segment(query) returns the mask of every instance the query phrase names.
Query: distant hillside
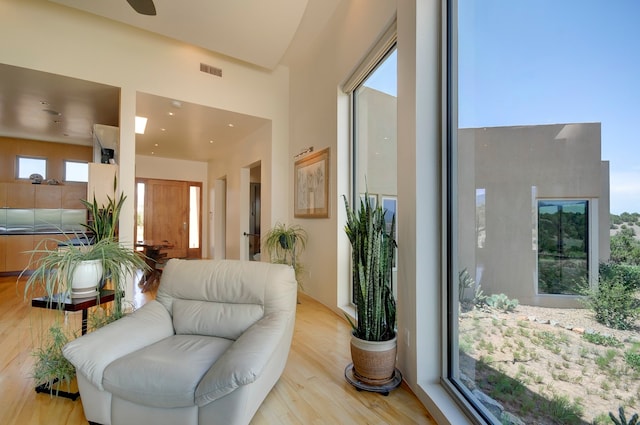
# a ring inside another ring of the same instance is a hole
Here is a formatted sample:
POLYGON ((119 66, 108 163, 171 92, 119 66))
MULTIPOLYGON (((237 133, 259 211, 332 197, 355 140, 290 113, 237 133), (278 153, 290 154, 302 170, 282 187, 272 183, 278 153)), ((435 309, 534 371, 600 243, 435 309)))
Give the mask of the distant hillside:
POLYGON ((624 212, 619 215, 614 214, 610 214, 610 235, 614 235, 618 233, 621 229, 629 228, 633 230, 636 239, 640 239, 640 213, 630 213, 624 212))

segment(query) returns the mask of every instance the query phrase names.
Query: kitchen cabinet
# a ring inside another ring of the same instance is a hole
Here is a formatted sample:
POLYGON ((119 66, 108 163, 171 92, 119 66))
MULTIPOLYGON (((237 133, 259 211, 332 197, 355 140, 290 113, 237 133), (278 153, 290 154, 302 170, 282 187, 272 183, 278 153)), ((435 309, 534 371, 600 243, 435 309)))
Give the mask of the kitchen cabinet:
POLYGON ((57 209, 61 209, 62 186, 56 185, 35 185, 35 208, 57 209))
POLYGON ((85 209, 85 207, 82 203, 81 200, 87 199, 87 184, 77 183, 79 184, 69 184, 61 187, 62 189, 61 208, 66 209, 85 209))
POLYGON ((28 183, 6 183, 6 198, 5 207, 23 209, 34 208, 35 202, 35 185, 28 183))
POLYGON ((7 240, 8 236, 2 235, 0 235, 0 272, 4 272, 6 271, 5 262, 7 247, 7 240))
POLYGON ((5 272, 19 272, 25 269, 28 265, 31 257, 31 253, 27 251, 33 250, 34 246, 34 235, 12 235, 8 236, 1 236, 6 240, 5 253, 5 272))
POLYGON ((0 182, 0 208, 8 206, 7 205, 7 185, 10 183, 0 182))

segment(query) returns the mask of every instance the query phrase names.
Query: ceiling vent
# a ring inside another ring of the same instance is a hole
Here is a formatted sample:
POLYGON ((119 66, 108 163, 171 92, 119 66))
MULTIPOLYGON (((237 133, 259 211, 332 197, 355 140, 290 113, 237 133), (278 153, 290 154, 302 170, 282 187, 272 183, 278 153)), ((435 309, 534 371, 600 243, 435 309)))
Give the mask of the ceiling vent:
POLYGON ((200 63, 200 71, 214 75, 220 77, 222 77, 222 69, 209 65, 202 63, 200 63))

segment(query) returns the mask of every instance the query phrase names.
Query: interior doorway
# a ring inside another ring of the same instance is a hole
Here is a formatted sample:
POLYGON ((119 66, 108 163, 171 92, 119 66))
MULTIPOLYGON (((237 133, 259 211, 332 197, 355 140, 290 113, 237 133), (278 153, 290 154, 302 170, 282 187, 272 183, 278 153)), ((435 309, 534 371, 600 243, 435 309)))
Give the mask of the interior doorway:
POLYGON ((249 244, 249 260, 260 260, 260 250, 261 228, 260 224, 261 220, 261 164, 258 163, 250 168, 250 174, 249 193, 250 197, 249 202, 249 232, 247 236, 249 244))
POLYGON ((201 258, 202 224, 202 184, 198 182, 137 178, 136 183, 136 222, 135 235, 137 241, 151 241, 155 244, 165 244, 163 251, 167 258, 201 258))

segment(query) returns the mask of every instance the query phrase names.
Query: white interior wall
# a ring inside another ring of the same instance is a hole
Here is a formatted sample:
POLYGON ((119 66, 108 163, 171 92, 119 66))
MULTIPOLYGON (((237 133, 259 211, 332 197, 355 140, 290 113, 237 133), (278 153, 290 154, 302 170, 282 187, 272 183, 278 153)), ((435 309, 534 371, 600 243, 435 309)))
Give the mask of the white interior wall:
MULTIPOLYGON (((289 173, 293 176, 294 156, 309 146, 313 146, 315 152, 330 147, 329 218, 313 219, 295 219, 291 210, 288 223, 301 225, 308 233, 307 247, 301 259, 308 274, 305 278, 304 291, 324 304, 338 311, 339 290, 348 292, 348 274, 339 276, 337 272, 337 251, 326 247, 337 247, 339 238, 348 244, 343 234, 343 223, 337 220, 338 212, 344 209, 342 195, 349 195, 342 190, 338 192, 337 178, 348 179, 348 169, 337 170, 338 158, 336 153, 344 149, 337 146, 338 132, 338 105, 339 87, 352 73, 377 39, 394 19, 396 6, 394 1, 378 0, 366 2, 342 2, 314 45, 308 47, 307 57, 292 65, 290 71, 291 144, 287 160, 289 173), (343 282, 341 286, 335 284, 339 281, 343 282)), ((289 184, 289 192, 293 193, 294 187, 292 179, 289 184)))
MULTIPOLYGON (((123 209, 121 228, 130 230, 121 233, 121 239, 126 243, 133 243, 133 198, 135 175, 135 139, 134 124, 136 93, 143 92, 207 106, 271 119, 271 145, 270 160, 274 162, 272 182, 279 187, 288 187, 289 174, 286 169, 289 137, 288 112, 288 70, 282 66, 270 71, 247 65, 220 55, 102 18, 43 0, 0 0, 0 38, 12 41, 0 44, 0 59, 3 63, 121 87, 120 158, 119 164, 121 189, 129 195, 123 209), (200 62, 212 64, 223 69, 224 77, 219 79, 199 71, 200 62)), ((282 190, 272 193, 274 211, 269 211, 273 216, 286 217, 289 200, 289 191, 282 190)), ((127 292, 132 294, 132 282, 127 292)))
MULTIPOLYGON (((215 196, 216 202, 214 214, 224 209, 226 219, 224 223, 220 223, 215 227, 224 226, 225 235, 224 258, 237 259, 248 257, 248 242, 243 233, 249 233, 249 197, 250 167, 260 162, 261 180, 261 229, 270 229, 273 215, 274 193, 283 192, 277 185, 272 188, 271 138, 271 124, 267 124, 241 142, 231 147, 221 154, 219 158, 209 163, 209 173, 211 187, 217 188, 216 181, 225 177, 226 200, 215 196)), ((213 234, 209 235, 217 244, 222 242, 213 234)), ((286 209, 286 204, 278 206, 286 209)), ((210 234, 216 230, 211 228, 210 234)), ((214 252, 218 251, 214 245, 214 252)))

